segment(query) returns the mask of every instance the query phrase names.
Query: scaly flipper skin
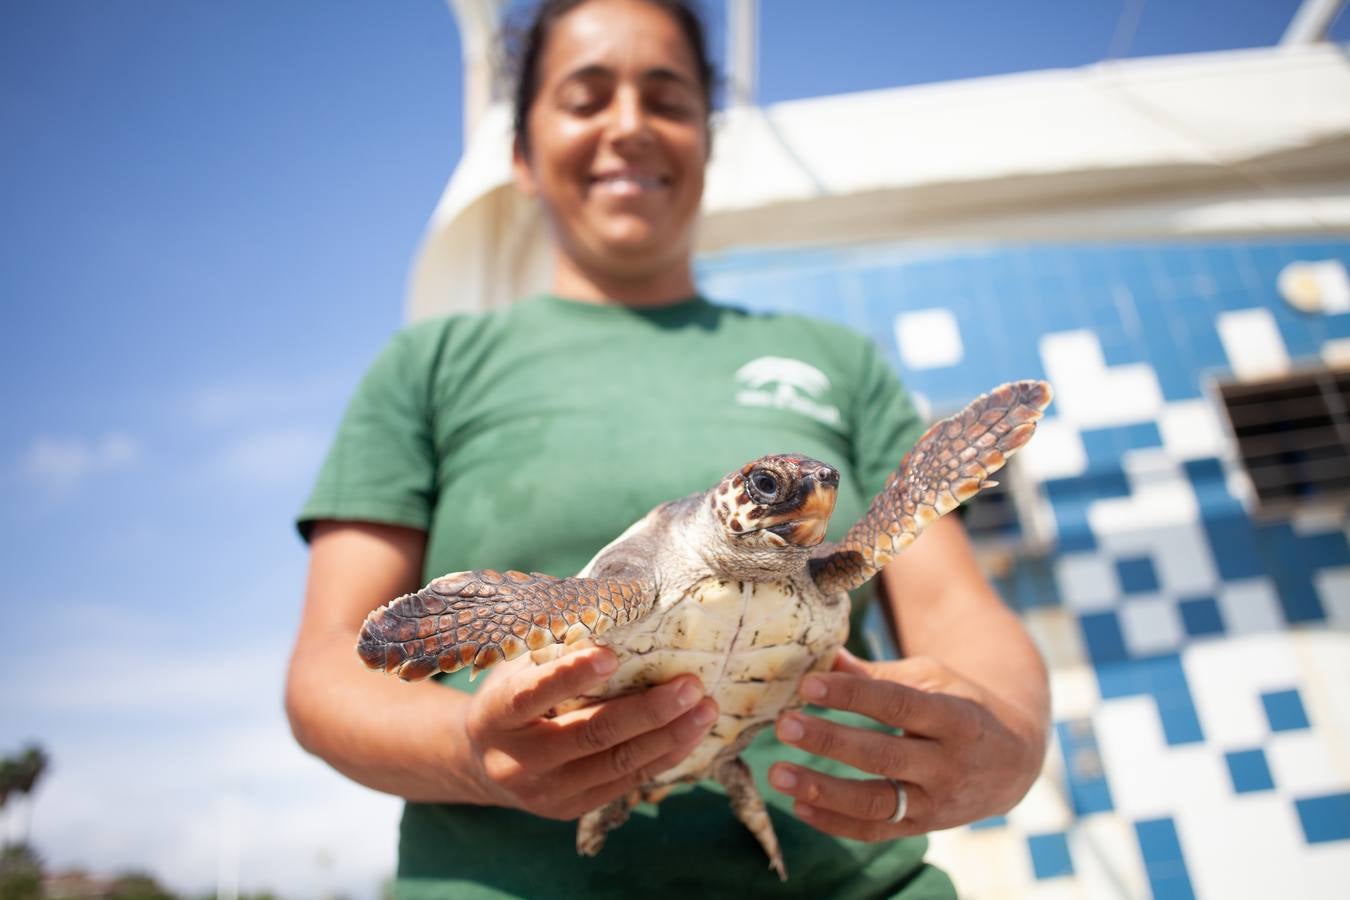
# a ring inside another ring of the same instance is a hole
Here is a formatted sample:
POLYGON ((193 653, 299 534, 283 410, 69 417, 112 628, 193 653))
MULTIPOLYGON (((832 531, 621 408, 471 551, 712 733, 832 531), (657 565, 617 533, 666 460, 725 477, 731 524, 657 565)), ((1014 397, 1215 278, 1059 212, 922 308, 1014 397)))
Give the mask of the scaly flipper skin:
POLYGON ((1005 384, 975 400, 961 412, 933 425, 911 449, 862 519, 852 527, 840 543, 816 550, 810 562, 812 576, 821 592, 828 595, 861 586, 918 537, 924 528, 985 488, 996 485, 988 478, 1028 441, 1053 395, 1047 382, 1027 380, 1005 384))
POLYGON ((435 579, 417 593, 405 595, 372 612, 363 623, 356 651, 367 667, 394 673, 404 680, 413 681, 472 665, 474 674, 498 662, 554 644, 570 644, 639 618, 650 608, 655 596, 654 586, 646 582, 583 578, 556 578, 545 574, 483 570, 454 573, 435 579))

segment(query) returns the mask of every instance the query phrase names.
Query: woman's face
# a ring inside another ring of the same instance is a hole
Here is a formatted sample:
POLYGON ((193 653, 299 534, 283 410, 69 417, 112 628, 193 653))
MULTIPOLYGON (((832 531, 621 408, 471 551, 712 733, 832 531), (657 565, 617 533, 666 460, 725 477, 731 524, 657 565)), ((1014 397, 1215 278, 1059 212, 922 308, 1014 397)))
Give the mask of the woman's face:
POLYGON ((552 26, 539 59, 537 92, 526 118, 529 148, 516 147, 515 172, 522 188, 541 199, 562 253, 575 265, 614 277, 639 278, 675 265, 686 265, 692 246, 694 224, 701 199, 708 146, 705 105, 695 60, 678 24, 665 12, 640 0, 591 0, 562 17, 552 26))

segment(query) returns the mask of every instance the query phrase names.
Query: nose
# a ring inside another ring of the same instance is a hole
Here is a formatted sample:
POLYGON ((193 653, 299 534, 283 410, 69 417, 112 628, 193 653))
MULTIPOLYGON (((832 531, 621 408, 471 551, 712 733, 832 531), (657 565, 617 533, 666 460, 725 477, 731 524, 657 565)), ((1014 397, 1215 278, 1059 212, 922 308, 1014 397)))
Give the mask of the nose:
POLYGON ((611 133, 615 140, 632 140, 646 135, 648 130, 647 116, 640 93, 635 87, 625 85, 618 89, 614 97, 611 133))
POLYGON ((821 464, 815 471, 811 473, 815 480, 821 484, 831 487, 838 487, 840 477, 838 470, 828 465, 821 464))

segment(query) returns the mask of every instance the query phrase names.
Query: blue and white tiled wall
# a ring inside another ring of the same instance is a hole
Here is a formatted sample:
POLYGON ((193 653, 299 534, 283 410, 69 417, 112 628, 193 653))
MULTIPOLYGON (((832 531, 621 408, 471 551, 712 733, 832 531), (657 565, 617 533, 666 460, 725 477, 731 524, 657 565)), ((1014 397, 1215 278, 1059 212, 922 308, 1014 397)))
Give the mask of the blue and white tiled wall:
POLYGON ((1051 667, 1055 728, 1045 773, 1026 799, 1007 816, 933 836, 933 854, 970 897, 1350 897, 1350 555, 1346 514, 1313 511, 1284 521, 1254 521, 1249 493, 1209 385, 1213 379, 1274 374, 1306 363, 1350 360, 1350 312, 1299 312, 1280 296, 1276 280, 1291 262, 1328 262, 1333 273, 1350 267, 1350 242, 1321 240, 911 248, 885 247, 728 255, 702 261, 700 275, 708 294, 756 308, 795 311, 848 324, 886 347, 903 380, 939 414, 1006 379, 1043 376, 1053 383, 1057 397, 1022 462, 1054 533, 1050 555, 1023 559, 998 581, 1006 599, 1020 610, 1051 667))

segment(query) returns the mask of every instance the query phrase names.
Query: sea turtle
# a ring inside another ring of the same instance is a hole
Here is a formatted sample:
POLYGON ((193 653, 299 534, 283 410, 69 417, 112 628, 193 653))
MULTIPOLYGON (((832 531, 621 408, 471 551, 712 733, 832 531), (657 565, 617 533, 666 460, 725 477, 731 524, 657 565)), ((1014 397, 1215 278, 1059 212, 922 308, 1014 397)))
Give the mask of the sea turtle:
POLYGON ((728 474, 713 489, 660 505, 602 549, 575 578, 485 570, 447 574, 369 614, 361 630, 357 652, 366 665, 412 681, 470 666, 477 671, 532 650, 537 661, 593 642, 613 649, 620 665, 602 690, 569 709, 694 672, 719 707, 719 719, 688 757, 627 796, 584 815, 578 821, 578 852, 598 854, 607 831, 623 823, 639 801, 659 802, 675 784, 713 777, 726 789, 734 812, 761 843, 780 879, 787 873, 767 811, 740 751, 784 709, 800 705, 795 689, 805 672, 829 669, 848 631, 848 591, 863 584, 932 522, 993 483, 988 477, 1030 438, 1051 396, 1050 386, 1038 380, 1004 384, 926 431, 841 543, 821 546, 840 482, 837 468, 797 454, 766 455, 728 474))

